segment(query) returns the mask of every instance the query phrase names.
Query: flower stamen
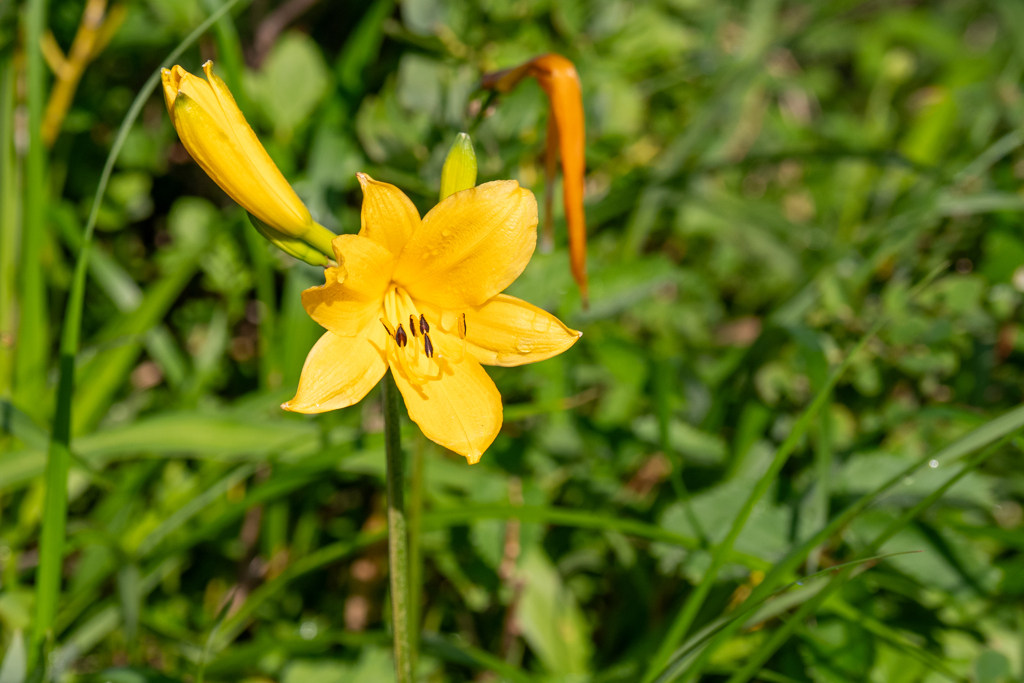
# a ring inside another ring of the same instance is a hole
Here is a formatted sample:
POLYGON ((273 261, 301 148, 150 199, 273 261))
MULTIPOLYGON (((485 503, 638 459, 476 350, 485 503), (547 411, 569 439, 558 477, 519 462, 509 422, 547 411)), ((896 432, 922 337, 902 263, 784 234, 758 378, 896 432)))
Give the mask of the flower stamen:
POLYGON ((433 357, 433 346, 430 339, 428 335, 424 333, 424 350, 426 355, 428 359, 433 357))
POLYGON ((407 345, 408 341, 407 336, 401 324, 398 324, 394 337, 395 341, 399 347, 403 348, 407 345))

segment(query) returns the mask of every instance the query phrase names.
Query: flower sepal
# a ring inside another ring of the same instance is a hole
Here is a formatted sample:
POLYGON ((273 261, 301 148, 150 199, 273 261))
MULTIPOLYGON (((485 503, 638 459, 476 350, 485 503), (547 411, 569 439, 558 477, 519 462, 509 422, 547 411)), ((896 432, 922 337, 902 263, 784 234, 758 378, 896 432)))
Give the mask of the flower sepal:
MULTIPOLYGON (((322 267, 328 266, 332 260, 320 249, 312 246, 303 240, 283 234, 265 223, 251 213, 247 213, 250 223, 261 235, 287 254, 310 265, 322 267)), ((330 231, 317 224, 315 225, 328 234, 321 237, 321 243, 326 237, 328 248, 334 236, 330 231)))

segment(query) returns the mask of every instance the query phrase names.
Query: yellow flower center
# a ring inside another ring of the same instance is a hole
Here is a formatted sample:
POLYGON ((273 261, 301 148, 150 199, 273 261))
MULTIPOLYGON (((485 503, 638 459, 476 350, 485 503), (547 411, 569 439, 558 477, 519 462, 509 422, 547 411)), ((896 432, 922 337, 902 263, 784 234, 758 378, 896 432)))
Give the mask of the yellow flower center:
POLYGON ((466 332, 465 313, 456 317, 455 330, 445 330, 440 319, 430 320, 418 307, 410 295, 400 286, 392 285, 384 296, 381 321, 388 333, 387 355, 391 366, 399 369, 413 384, 420 385, 441 378, 447 365, 460 363, 466 355, 466 332), (453 331, 459 340, 457 344, 451 339, 453 331))

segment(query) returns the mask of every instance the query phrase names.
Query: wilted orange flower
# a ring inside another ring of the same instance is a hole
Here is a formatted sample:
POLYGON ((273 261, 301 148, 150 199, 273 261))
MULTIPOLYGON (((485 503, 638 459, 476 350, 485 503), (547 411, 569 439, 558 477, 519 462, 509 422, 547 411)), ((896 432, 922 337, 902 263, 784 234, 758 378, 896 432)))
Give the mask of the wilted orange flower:
POLYGON ((588 297, 588 281, 586 263, 586 223, 583 203, 585 164, 585 126, 580 81, 573 63, 561 55, 550 53, 535 58, 517 67, 484 75, 481 83, 482 87, 506 93, 526 76, 535 78, 547 94, 552 109, 548 121, 545 166, 547 185, 545 196, 545 230, 550 240, 552 194, 556 157, 556 153, 560 151, 563 177, 563 200, 569 236, 571 269, 585 303, 588 297))

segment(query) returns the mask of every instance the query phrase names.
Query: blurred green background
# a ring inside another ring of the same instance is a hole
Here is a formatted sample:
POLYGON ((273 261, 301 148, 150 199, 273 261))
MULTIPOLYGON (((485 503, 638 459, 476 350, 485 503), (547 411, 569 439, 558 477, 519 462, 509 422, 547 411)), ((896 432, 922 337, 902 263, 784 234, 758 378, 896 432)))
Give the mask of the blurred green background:
MULTIPOLYGON (((413 495, 420 495, 420 679, 426 681, 639 681, 753 486, 832 371, 877 322, 883 326, 855 357, 740 534, 690 633, 742 602, 769 568, 863 495, 916 461, 932 464, 905 478, 801 561, 787 581, 848 560, 960 469, 936 453, 1021 403, 1024 173, 1024 8, 1014 0, 938 0, 927 2, 649 0, 417 0, 356 3, 254 0, 241 4, 179 60, 191 72, 212 58, 271 154, 320 222, 338 233, 359 231, 358 170, 400 186, 425 213, 436 201, 441 165, 455 134, 469 127, 480 75, 553 50, 574 60, 582 81, 587 124, 587 201, 592 305, 583 311, 569 272, 558 185, 555 250, 537 255, 510 292, 554 312, 585 335, 563 356, 519 369, 489 368, 505 400, 505 427, 480 464, 471 467, 407 429, 413 495)), ((322 331, 302 310, 299 294, 324 276, 274 250, 183 151, 158 93, 149 99, 119 158, 98 220, 75 393, 67 553, 52 669, 58 681, 195 681, 202 667, 207 681, 331 683, 390 681, 381 412, 378 389, 357 406, 312 418, 284 413, 277 406, 292 396, 305 355, 322 331)), ((933 504, 903 523, 878 552, 904 554, 863 565, 771 652, 764 649, 806 597, 799 596, 710 650, 701 680, 722 681, 760 652, 771 654, 752 680, 803 682, 1024 681, 1024 479, 1018 442, 1005 439, 933 504)), ((47 161, 45 231, 22 235, 20 208, 0 206, 0 626, 4 648, 32 625, 46 446, 55 392, 56 345, 74 260, 105 157, 135 94, 168 52, 218 5, 211 0, 127 0, 124 23, 87 69, 47 161), (37 238, 40 259, 18 251, 37 238)), ((472 131, 483 181, 512 177, 544 198, 545 93, 531 80, 496 100, 472 131)), ((0 107, 16 196, 22 182, 26 141, 18 1, 0 0, 0 59, 7 75, 0 107)), ((50 0, 46 25, 67 52, 86 5, 79 0, 50 0)))

